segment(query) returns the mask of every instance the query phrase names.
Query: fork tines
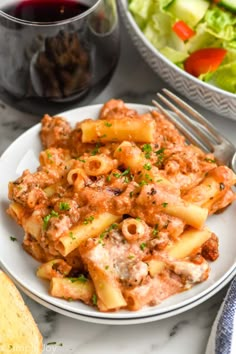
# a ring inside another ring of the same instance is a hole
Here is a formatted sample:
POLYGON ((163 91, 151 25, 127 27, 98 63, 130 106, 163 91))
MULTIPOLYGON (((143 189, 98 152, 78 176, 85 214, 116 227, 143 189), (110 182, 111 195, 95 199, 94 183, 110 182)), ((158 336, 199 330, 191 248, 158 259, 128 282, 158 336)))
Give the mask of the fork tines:
POLYGON ((206 151, 214 152, 214 144, 220 144, 222 140, 219 134, 215 129, 212 124, 205 119, 202 115, 189 105, 177 96, 167 89, 163 89, 163 94, 157 92, 157 96, 162 103, 162 105, 155 100, 151 101, 161 113, 176 126, 179 131, 186 137, 189 142, 194 144, 200 147, 206 151), (167 108, 163 107, 163 102, 164 104, 167 108))

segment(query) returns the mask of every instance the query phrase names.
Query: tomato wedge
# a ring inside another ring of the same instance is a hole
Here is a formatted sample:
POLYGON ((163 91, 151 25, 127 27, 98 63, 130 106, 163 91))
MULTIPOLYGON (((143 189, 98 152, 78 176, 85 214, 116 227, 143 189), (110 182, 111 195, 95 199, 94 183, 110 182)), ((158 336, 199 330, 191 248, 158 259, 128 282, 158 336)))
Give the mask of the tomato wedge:
POLYGON ((188 57, 184 63, 184 67, 185 71, 194 76, 197 77, 208 72, 212 72, 216 70, 222 62, 227 52, 225 49, 221 48, 204 48, 198 50, 194 52, 188 57))
POLYGON ((175 22, 173 26, 172 27, 173 31, 175 32, 178 37, 184 41, 187 40, 192 37, 195 33, 195 31, 187 25, 184 21, 180 20, 176 22, 175 22))

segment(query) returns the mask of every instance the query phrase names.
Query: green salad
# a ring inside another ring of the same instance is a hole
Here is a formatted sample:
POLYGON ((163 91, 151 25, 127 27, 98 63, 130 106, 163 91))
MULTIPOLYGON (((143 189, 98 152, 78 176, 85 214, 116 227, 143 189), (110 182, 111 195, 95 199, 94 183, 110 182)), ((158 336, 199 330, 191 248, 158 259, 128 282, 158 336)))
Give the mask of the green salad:
POLYGON ((146 37, 158 51, 174 63, 190 74, 202 80, 229 92, 236 93, 236 0, 142 0, 129 0, 129 10, 132 14, 136 22, 146 37))

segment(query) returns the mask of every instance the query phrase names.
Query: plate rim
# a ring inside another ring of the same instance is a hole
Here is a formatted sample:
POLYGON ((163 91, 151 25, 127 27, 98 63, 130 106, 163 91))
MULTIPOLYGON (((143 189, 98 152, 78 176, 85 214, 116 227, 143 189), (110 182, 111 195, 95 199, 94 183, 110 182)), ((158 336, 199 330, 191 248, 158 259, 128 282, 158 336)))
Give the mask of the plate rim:
POLYGON ((66 310, 58 306, 52 304, 42 299, 25 288, 20 284, 6 271, 6 273, 15 283, 18 288, 25 294, 32 299, 37 303, 55 312, 73 319, 85 321, 85 322, 101 324, 106 325, 131 325, 144 323, 148 323, 156 321, 160 321, 183 313, 195 308, 215 295, 229 284, 236 275, 236 266, 233 271, 229 274, 227 278, 225 279, 214 289, 200 298, 196 301, 194 301, 187 305, 171 311, 167 311, 161 314, 156 314, 144 317, 132 318, 122 318, 120 319, 104 318, 93 316, 89 316, 81 314, 66 310))
MULTIPOLYGON (((182 300, 178 304, 172 305, 168 305, 169 309, 168 312, 173 311, 186 306, 191 303, 196 301, 200 298, 204 296, 218 287, 232 272, 236 266, 236 260, 234 262, 224 275, 216 282, 210 284, 208 288, 193 296, 188 299, 182 300)), ((105 318, 109 320, 119 319, 120 318, 133 319, 142 317, 143 318, 147 318, 151 316, 157 316, 168 311, 164 308, 159 310, 157 305, 154 310, 155 314, 151 314, 148 312, 142 315, 137 312, 123 313, 102 313, 100 312, 96 313, 97 318, 105 318)), ((8 148, 4 151, 0 158, 0 164, 5 162, 3 161, 7 158, 16 143, 20 140, 24 139, 25 136, 29 134, 37 134, 40 129, 41 123, 39 122, 28 129, 10 144, 8 148)), ((83 111, 84 109, 89 110, 89 109, 94 110, 98 113, 103 104, 101 103, 98 104, 79 107, 58 114, 55 116, 64 116, 70 123, 79 121, 79 118, 72 118, 66 116, 68 115, 73 115, 79 111, 83 111)), ((126 105, 132 108, 137 109, 142 109, 147 110, 154 109, 154 107, 145 104, 131 103, 126 103, 126 105)), ((31 293, 45 301, 48 302, 49 295, 47 294, 40 295, 37 290, 30 290, 31 293)), ((89 310, 79 309, 76 313, 86 316, 96 316, 92 314, 88 314, 89 310)), ((18 275, 16 279, 14 275, 13 275, 12 275, 17 282, 23 286, 27 288, 24 281, 20 280, 18 275)), ((56 298, 50 297, 52 300, 50 304, 58 307, 57 303, 58 299, 56 298)), ((8 269, 7 265, 0 259, 0 263, 7 271, 8 269)), ((64 310, 69 311, 67 306, 63 306, 64 310)), ((82 116, 81 119, 85 119, 82 116)))

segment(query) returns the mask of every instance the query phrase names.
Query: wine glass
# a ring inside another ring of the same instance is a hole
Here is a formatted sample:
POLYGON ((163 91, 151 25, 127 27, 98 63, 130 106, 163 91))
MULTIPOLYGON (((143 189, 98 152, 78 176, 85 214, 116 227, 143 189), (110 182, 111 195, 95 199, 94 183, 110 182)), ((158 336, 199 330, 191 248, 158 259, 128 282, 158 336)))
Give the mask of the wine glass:
POLYGON ((120 42, 119 22, 116 3, 114 0, 1 0, 0 11, 0 96, 3 100, 21 110, 40 115, 44 113, 54 114, 68 109, 74 106, 79 106, 87 104, 103 90, 111 78, 119 58, 120 42))

